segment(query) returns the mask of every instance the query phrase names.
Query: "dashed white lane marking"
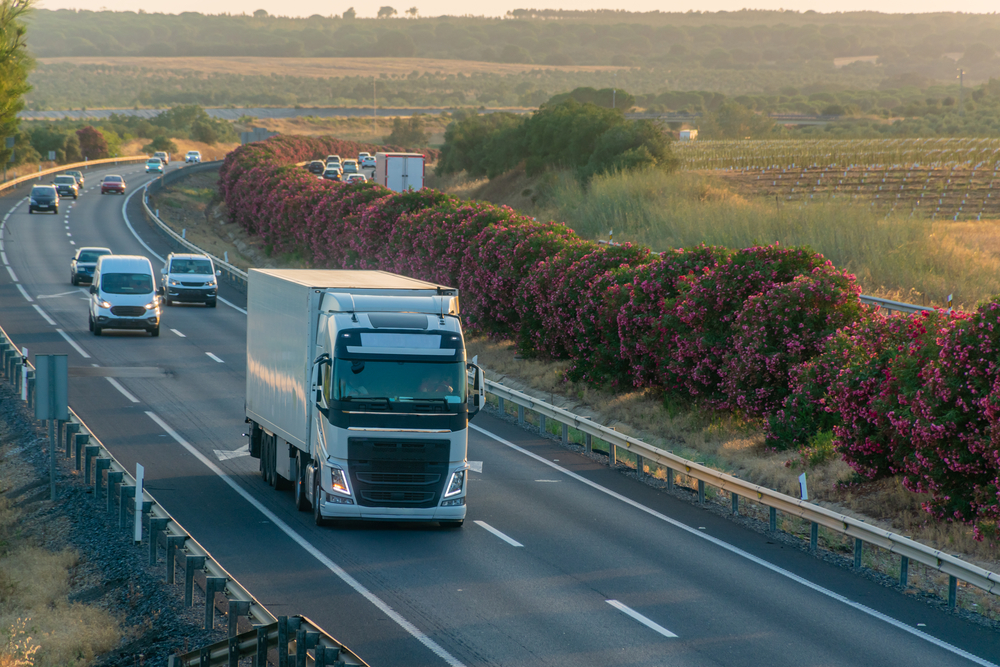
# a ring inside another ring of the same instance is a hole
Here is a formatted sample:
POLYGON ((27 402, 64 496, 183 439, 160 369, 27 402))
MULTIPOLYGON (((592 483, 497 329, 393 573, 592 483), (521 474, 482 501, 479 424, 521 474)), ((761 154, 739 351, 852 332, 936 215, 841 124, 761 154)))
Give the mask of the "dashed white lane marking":
POLYGON ((66 233, 67 237, 71 237, 73 235, 69 232, 66 233))
POLYGON ((610 605, 621 611, 635 620, 667 638, 677 638, 678 636, 655 622, 625 605, 617 600, 609 600, 605 601, 610 605))
POLYGON ((846 605, 864 614, 882 621, 895 628, 984 667, 998 667, 995 664, 920 630, 911 627, 905 623, 817 584, 728 543, 696 529, 609 489, 521 447, 485 429, 470 423, 469 428, 480 433, 565 475, 597 491, 617 500, 691 535, 698 537, 772 572, 793 581, 822 595, 846 605))
POLYGON ((90 355, 85 351, 67 334, 61 329, 55 329, 83 358, 90 358, 90 355))
POLYGON ((35 304, 33 306, 42 317, 46 320, 48 324, 55 326, 56 322, 46 313, 44 311, 39 305, 35 304))
POLYGON ((139 403, 139 399, 138 399, 124 388, 115 378, 107 377, 106 376, 106 380, 129 400, 134 403, 139 403))
POLYGON ((182 333, 179 331, 175 329, 169 329, 178 336, 182 338, 186 338, 186 336, 182 333))
POLYGON ((473 522, 514 547, 522 547, 524 545, 491 526, 485 522, 480 520, 476 520, 473 522))
POLYGON ((77 245, 74 243, 76 242, 71 240, 69 243, 72 245, 77 245))
POLYGON ((16 286, 21 293, 28 302, 32 302, 34 301, 27 292, 21 283, 17 283, 16 286))
POLYGON ((225 363, 222 359, 210 352, 206 352, 206 355, 212 359, 219 363, 225 363))
POLYGON ((560 481, 561 480, 543 479, 536 479, 535 482, 538 483, 559 483, 560 481))
POLYGON ((214 450, 216 457, 221 461, 250 455, 249 444, 247 444, 235 450, 214 450))
POLYGON ((236 482, 207 457, 185 440, 155 413, 147 411, 147 415, 170 436, 264 516, 276 527, 284 533, 331 572, 362 596, 409 634, 443 660, 449 667, 464 667, 463 663, 453 656, 379 597, 374 594, 343 568, 323 553, 236 482))

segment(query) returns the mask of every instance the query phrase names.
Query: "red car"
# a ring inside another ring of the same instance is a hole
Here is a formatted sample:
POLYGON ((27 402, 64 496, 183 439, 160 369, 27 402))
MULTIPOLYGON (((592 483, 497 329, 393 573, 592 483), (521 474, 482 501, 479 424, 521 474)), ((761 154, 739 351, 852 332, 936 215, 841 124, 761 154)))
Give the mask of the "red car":
POLYGON ((126 183, 123 177, 119 175, 109 175, 104 177, 101 183, 101 193, 102 195, 109 192, 119 193, 125 195, 126 183))

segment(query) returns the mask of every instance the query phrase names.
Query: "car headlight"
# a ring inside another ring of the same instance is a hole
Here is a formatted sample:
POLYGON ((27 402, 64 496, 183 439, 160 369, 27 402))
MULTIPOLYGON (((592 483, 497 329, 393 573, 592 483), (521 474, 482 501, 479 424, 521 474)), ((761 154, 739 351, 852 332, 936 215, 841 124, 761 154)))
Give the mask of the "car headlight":
POLYGON ((331 474, 331 487, 333 492, 342 495, 350 496, 351 494, 345 471, 338 467, 328 466, 331 474))
POLYGON ((171 286, 178 286, 181 284, 179 280, 174 279, 170 279, 167 283, 171 286))
POLYGON ((446 498, 456 495, 462 492, 464 488, 465 470, 460 470, 453 473, 447 490, 445 494, 446 498))
POLYGON ((205 283, 206 288, 207 287, 215 287, 217 282, 213 279, 205 283))
POLYGON ((104 309, 109 309, 113 306, 110 303, 105 300, 99 300, 98 303, 99 307, 103 308, 104 309))
POLYGON ((147 310, 153 310, 157 307, 155 302, 149 302, 151 303, 148 303, 143 307, 147 310))

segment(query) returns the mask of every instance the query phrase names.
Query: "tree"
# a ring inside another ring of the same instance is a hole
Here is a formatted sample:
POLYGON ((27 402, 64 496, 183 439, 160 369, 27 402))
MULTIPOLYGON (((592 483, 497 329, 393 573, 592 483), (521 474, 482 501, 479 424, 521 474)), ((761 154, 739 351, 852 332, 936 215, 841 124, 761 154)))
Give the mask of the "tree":
POLYGON ((149 153, 164 151, 170 153, 177 152, 178 150, 176 143, 169 138, 161 135, 155 138, 148 144, 142 147, 142 152, 149 153))
POLYGON ((211 145, 218 141, 218 134, 215 129, 210 123, 200 120, 193 122, 191 129, 191 138, 197 141, 211 145))
POLYGON ((407 121, 399 117, 394 118, 392 133, 384 138, 384 143, 392 145, 407 147, 422 147, 427 145, 427 136, 423 129, 423 124, 420 115, 414 115, 407 121))
POLYGON ((342 18, 346 20, 352 20, 356 18, 356 12, 352 6, 342 13, 342 18))
POLYGON ((376 17, 380 19, 385 18, 389 18, 397 15, 397 11, 390 6, 384 6, 379 9, 376 17))
POLYGON ((76 131, 78 139, 81 153, 84 158, 88 160, 100 159, 109 157, 108 143, 102 134, 96 128, 88 125, 76 131))
POLYGON ((734 102, 726 102, 718 110, 703 117, 700 130, 706 139, 734 139, 757 138, 773 133, 776 127, 774 121, 767 117, 756 113, 734 102))
POLYGON ((418 8, 414 6, 407 10, 406 11, 407 14, 412 18, 416 18, 418 14, 418 8))
POLYGON ((10 149, 6 148, 5 138, 17 135, 18 124, 17 113, 24 108, 23 95, 32 89, 27 82, 27 74, 34 64, 26 50, 26 30, 22 20, 31 7, 31 0, 0 0, 0 161, 6 164, 10 156, 10 149))
POLYGON ((267 11, 263 9, 258 9, 253 12, 253 17, 259 19, 263 19, 268 17, 269 15, 267 11))
POLYGON ((66 163, 73 163, 82 161, 79 138, 76 134, 71 132, 65 136, 62 149, 62 161, 66 163))

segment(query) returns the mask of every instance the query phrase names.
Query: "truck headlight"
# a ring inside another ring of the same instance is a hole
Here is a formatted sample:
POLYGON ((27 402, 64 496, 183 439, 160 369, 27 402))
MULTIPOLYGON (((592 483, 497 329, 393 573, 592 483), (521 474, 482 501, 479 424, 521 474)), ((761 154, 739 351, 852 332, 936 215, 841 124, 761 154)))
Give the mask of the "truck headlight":
POLYGON ((331 477, 331 487, 334 493, 350 496, 351 494, 345 471, 343 469, 335 467, 330 467, 331 477))
POLYGON ((105 300, 99 300, 98 302, 98 306, 103 309, 109 309, 113 306, 110 303, 105 300))
POLYGON ((155 302, 151 302, 149 303, 148 303, 144 306, 146 310, 153 310, 157 307, 155 302))
POLYGON ((465 470, 459 470, 452 474, 445 496, 447 498, 453 496, 462 492, 464 488, 465 474, 465 470))

